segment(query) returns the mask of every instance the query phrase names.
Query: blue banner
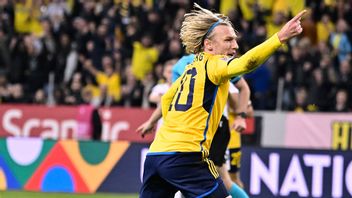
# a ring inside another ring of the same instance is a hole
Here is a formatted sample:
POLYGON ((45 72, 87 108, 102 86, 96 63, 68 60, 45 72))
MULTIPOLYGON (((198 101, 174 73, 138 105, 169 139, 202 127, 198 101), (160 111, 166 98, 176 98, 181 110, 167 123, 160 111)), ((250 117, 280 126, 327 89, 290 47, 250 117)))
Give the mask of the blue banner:
POLYGON ((259 197, 337 197, 352 197, 352 154, 349 152, 340 151, 287 149, 244 147, 242 153, 241 177, 245 185, 247 191, 252 198, 259 197))

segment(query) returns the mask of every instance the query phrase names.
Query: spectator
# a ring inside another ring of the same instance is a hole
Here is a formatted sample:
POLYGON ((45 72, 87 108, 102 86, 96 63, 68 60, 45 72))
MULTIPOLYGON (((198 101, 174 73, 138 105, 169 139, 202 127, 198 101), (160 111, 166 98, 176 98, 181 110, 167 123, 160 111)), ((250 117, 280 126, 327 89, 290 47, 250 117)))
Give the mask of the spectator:
POLYGON ((95 107, 99 107, 99 106, 101 102, 100 90, 98 85, 90 76, 86 76, 85 81, 86 83, 83 89, 81 94, 83 99, 84 103, 89 104, 90 104, 95 107))
POLYGON ((61 34, 59 38, 59 42, 56 55, 57 56, 56 61, 57 59, 56 68, 54 69, 55 75, 55 79, 58 84, 62 82, 64 83, 68 83, 77 67, 78 63, 78 57, 75 47, 76 49, 76 45, 75 43, 71 43, 71 39, 68 34, 63 33, 65 34, 61 34))
POLYGON ((273 14, 272 21, 268 22, 266 27, 267 31, 267 38, 271 37, 274 33, 278 32, 285 23, 286 19, 285 14, 282 12, 274 12, 273 14))
POLYGON ((34 93, 38 89, 43 88, 44 84, 48 81, 48 76, 50 69, 49 63, 50 59, 49 51, 47 50, 47 46, 42 43, 37 37, 29 35, 25 35, 16 42, 15 46, 12 52, 12 67, 10 67, 10 78, 11 82, 18 83, 22 83, 27 86, 30 93, 34 93))
POLYGON ((137 41, 136 40, 133 44, 132 66, 132 71, 137 80, 141 80, 145 77, 147 73, 151 72, 153 68, 153 64, 157 61, 159 54, 158 50, 154 47, 153 48, 153 43, 152 39, 150 35, 144 35, 141 40, 141 42, 137 41))
POLYGON ((339 19, 336 26, 336 31, 331 34, 330 37, 330 43, 332 46, 335 54, 339 63, 347 59, 348 60, 352 59, 351 58, 351 54, 352 50, 351 43, 348 38, 346 32, 348 27, 346 21, 343 19, 339 19))
POLYGON ((32 1, 20 0, 16 0, 15 3, 14 14, 15 12, 14 23, 15 31, 19 33, 32 33, 37 36, 40 36, 42 33, 42 29, 40 25, 40 20, 39 22, 41 12, 40 11, 40 5, 41 1, 32 1))
POLYGON ((314 110, 312 109, 308 109, 306 110, 313 111, 319 110, 322 111, 327 111, 329 106, 329 102, 331 101, 331 96, 330 96, 332 85, 327 79, 325 75, 323 74, 323 70, 320 68, 316 68, 313 72, 313 78, 311 79, 309 92, 307 102, 310 104, 314 104, 315 108, 314 110))
POLYGON ((349 96, 347 90, 343 89, 339 89, 336 94, 336 95, 333 108, 331 109, 330 110, 330 111, 337 112, 348 112, 350 111, 349 102, 348 104, 349 98, 349 96))
POLYGON ((82 77, 81 73, 75 73, 73 76, 71 83, 70 81, 70 85, 69 89, 66 90, 64 98, 65 104, 72 105, 77 105, 82 103, 83 101, 82 97, 81 96, 81 90, 83 86, 82 83, 82 77))
POLYGON ((20 104, 27 103, 29 102, 28 97, 24 94, 23 87, 21 84, 17 83, 18 84, 11 85, 9 88, 10 95, 6 101, 6 102, 11 103, 18 103, 20 104))
POLYGON ((108 55, 104 55, 102 59, 102 61, 103 71, 101 71, 97 70, 90 59, 87 59, 84 64, 84 68, 88 70, 95 78, 101 91, 101 102, 108 106, 113 105, 119 104, 119 103, 121 99, 121 81, 120 74, 115 70, 114 65, 112 58, 108 55))
POLYGON ((295 89, 295 100, 293 106, 290 107, 289 110, 297 112, 312 111, 316 111, 317 109, 317 107, 313 104, 309 104, 307 100, 307 91, 305 87, 299 87, 295 89))
POLYGON ((342 86, 351 87, 352 87, 352 78, 351 65, 349 61, 347 60, 345 60, 341 62, 339 66, 338 81, 338 85, 342 86))
POLYGON ((35 93, 33 100, 34 105, 35 104, 39 104, 44 105, 48 102, 47 101, 46 95, 43 89, 38 89, 35 93))
POLYGON ((328 40, 329 35, 334 31, 334 25, 331 21, 329 15, 325 14, 324 14, 321 19, 317 24, 316 26, 317 30, 317 38, 318 42, 327 42, 328 40))
POLYGON ((54 32, 58 32, 59 29, 65 19, 65 15, 69 14, 69 6, 67 2, 63 0, 52 0, 48 5, 46 10, 43 14, 44 17, 48 17, 53 26, 54 32))
POLYGON ((124 106, 128 107, 132 106, 133 107, 137 107, 142 105, 143 99, 144 88, 142 83, 140 82, 142 81, 137 80, 134 75, 133 75, 131 66, 127 66, 125 71, 126 79, 122 87, 123 103, 124 106))

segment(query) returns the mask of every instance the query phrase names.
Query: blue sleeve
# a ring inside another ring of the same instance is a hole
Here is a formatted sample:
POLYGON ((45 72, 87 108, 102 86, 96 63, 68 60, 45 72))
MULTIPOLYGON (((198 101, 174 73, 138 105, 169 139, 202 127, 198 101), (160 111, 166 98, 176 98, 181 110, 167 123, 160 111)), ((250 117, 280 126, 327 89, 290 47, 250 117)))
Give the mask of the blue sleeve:
POLYGON ((174 82, 182 75, 184 68, 179 62, 180 62, 180 60, 173 66, 172 73, 172 82, 174 82))
POLYGON ((235 84, 240 80, 242 76, 237 76, 230 79, 230 81, 234 84, 235 84))
POLYGON ((186 66, 191 63, 193 62, 195 54, 191 54, 189 55, 183 56, 182 58, 178 60, 176 64, 173 66, 172 73, 172 82, 174 82, 182 75, 184 71, 186 66))

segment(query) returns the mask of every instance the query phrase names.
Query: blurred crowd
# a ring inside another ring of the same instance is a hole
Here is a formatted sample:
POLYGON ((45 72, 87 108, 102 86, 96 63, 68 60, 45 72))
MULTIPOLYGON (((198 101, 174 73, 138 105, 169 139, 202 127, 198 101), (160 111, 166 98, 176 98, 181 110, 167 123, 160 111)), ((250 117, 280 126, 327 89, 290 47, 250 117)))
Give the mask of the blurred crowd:
POLYGON ((22 0, 0 0, 0 103, 23 103, 57 105, 68 105, 91 104, 95 106, 122 106, 147 108, 156 105, 148 101, 148 95, 154 85, 165 81, 163 74, 164 63, 172 59, 177 59, 184 55, 184 50, 179 38, 179 32, 184 14, 190 10, 194 1, 206 8, 218 11, 229 16, 239 36, 239 45, 238 56, 277 32, 289 18, 305 8, 309 11, 302 21, 303 31, 302 35, 286 44, 256 71, 244 76, 251 87, 251 98, 255 109, 266 110, 313 111, 346 112, 351 111, 352 81, 351 65, 352 61, 352 33, 350 28, 352 24, 352 0, 244 0, 200 0, 196 1, 180 0, 22 0))

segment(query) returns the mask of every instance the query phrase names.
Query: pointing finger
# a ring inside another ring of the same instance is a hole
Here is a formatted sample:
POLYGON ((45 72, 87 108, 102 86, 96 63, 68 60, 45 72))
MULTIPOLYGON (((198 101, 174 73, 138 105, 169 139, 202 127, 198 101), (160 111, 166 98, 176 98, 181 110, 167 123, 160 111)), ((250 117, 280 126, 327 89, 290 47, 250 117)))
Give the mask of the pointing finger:
POLYGON ((308 11, 304 10, 299 13, 293 18, 292 17, 292 21, 297 21, 301 20, 302 16, 308 11))

